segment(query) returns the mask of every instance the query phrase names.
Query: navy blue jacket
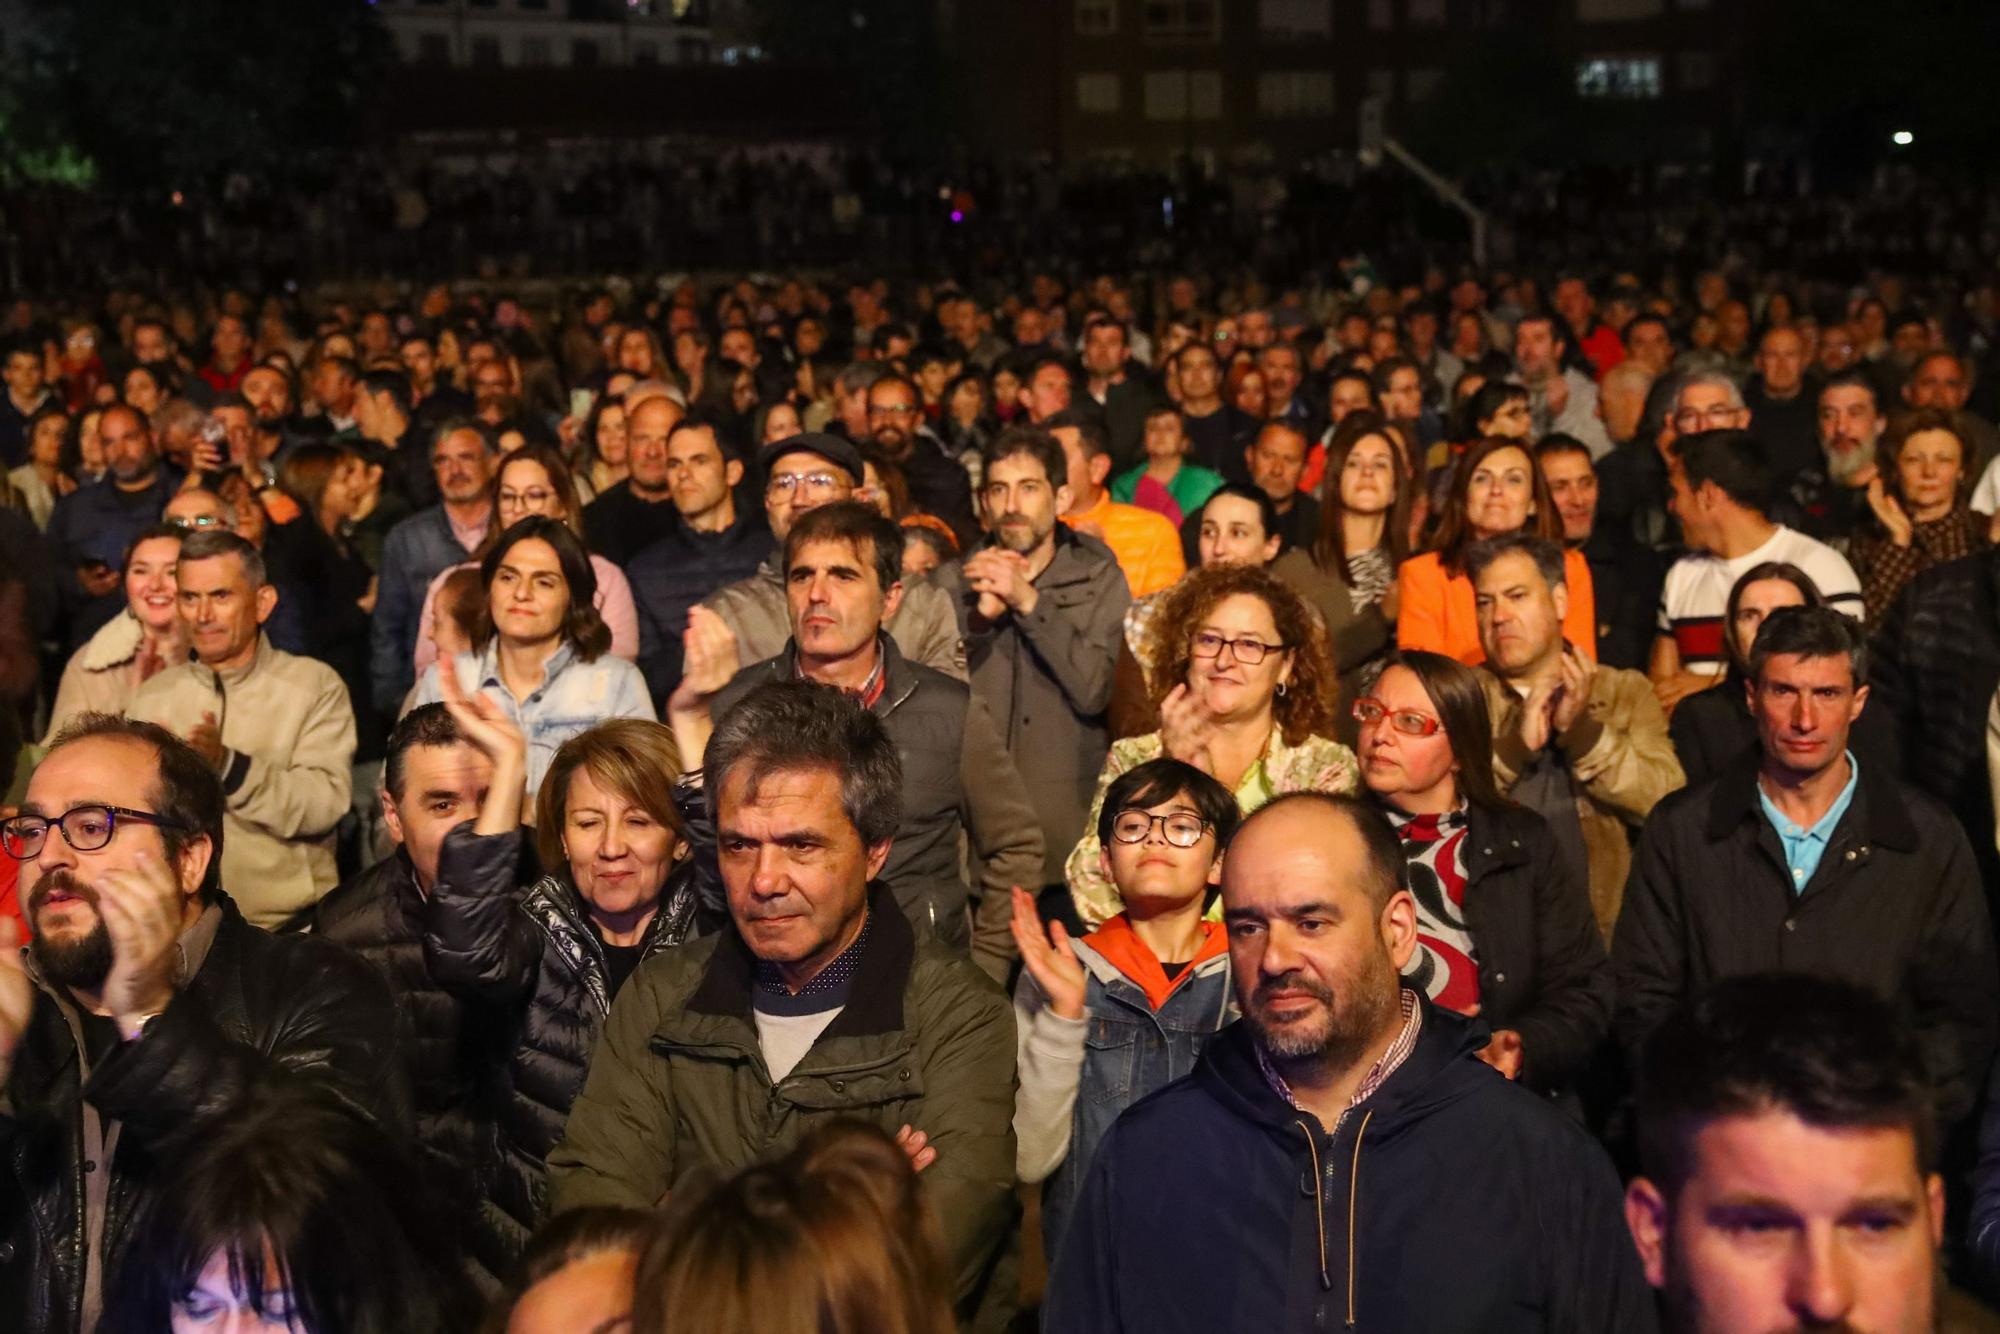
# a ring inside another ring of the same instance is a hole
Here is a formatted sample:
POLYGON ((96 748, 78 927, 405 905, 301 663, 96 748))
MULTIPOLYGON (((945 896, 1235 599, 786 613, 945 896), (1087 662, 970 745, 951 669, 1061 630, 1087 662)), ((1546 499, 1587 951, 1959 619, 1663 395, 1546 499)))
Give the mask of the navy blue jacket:
POLYGON ((674 512, 672 529, 631 558, 624 568, 638 615, 640 638, 639 663, 655 702, 662 700, 679 684, 683 662, 683 636, 690 608, 721 588, 755 574, 761 562, 772 552, 774 541, 762 515, 739 509, 737 523, 719 532, 699 532, 692 529, 674 512))
POLYGON ((1237 1330, 1279 1334, 1351 1329, 1399 1334, 1510 1334, 1514 1331, 1644 1334, 1657 1328, 1655 1305, 1623 1222, 1619 1182, 1605 1153, 1580 1126, 1473 1058, 1490 1036, 1486 1025, 1427 1008, 1416 1049, 1370 1098, 1327 1133, 1310 1113, 1296 1111, 1264 1081, 1244 1022, 1233 1024, 1211 1041, 1193 1075, 1139 1102, 1118 1121, 1098 1151, 1051 1278, 1045 1313, 1045 1334, 1168 1334, 1237 1330))

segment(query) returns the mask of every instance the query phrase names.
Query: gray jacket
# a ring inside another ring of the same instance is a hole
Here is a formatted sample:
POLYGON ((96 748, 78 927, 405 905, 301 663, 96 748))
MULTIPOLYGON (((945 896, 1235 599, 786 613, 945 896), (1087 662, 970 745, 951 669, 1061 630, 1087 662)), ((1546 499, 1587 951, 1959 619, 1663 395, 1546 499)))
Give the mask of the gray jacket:
MULTIPOLYGON (((963 682, 907 660, 892 640, 884 638, 883 690, 872 706, 897 747, 903 766, 903 810, 889 856, 878 877, 919 928, 963 950, 969 946, 974 962, 1003 985, 1016 953, 1009 926, 1012 886, 1036 887, 1046 859, 1041 830, 1026 787, 985 704, 963 682), (960 843, 967 842, 980 879, 969 940, 967 909, 975 896, 966 883, 960 843)), ((710 710, 717 719, 758 684, 794 679, 794 649, 789 640, 781 654, 741 670, 715 697, 710 710)))
MULTIPOLYGON (((739 663, 756 664, 780 654, 791 638, 791 627, 781 569, 783 558, 781 548, 765 559, 751 577, 726 585, 704 600, 703 605, 716 612, 736 636, 739 663)), ((961 680, 966 679, 966 662, 958 625, 947 597, 936 587, 919 579, 905 582, 902 603, 884 625, 907 659, 961 680)))
POLYGON ((976 615, 977 597, 965 586, 959 562, 940 567, 932 577, 952 597, 963 631, 972 687, 998 721, 1015 762, 1037 776, 1029 791, 1044 837, 1043 885, 1063 883, 1063 860, 1080 837, 1109 745, 1107 713, 1124 615, 1132 598, 1111 548, 1096 539, 1058 525, 1054 558, 1034 582, 1040 595, 1033 614, 1023 617, 1007 612, 991 623, 976 615))

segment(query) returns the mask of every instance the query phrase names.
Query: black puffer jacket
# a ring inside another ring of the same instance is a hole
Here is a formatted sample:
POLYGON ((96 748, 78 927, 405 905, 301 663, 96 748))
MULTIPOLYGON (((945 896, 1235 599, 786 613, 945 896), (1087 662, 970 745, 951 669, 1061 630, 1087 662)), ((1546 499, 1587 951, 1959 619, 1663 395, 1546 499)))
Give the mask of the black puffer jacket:
MULTIPOLYGON (((430 974, 455 995, 488 1006, 510 1030, 509 1048, 493 1090, 498 1125, 497 1156, 472 1248, 479 1263, 504 1279, 511 1275, 522 1248, 545 1214, 546 1156, 560 1139, 571 1105, 582 1086, 611 998, 603 945, 566 873, 545 876, 523 892, 514 888, 519 842, 514 836, 480 836, 469 821, 448 833, 441 852, 437 883, 423 909, 423 951, 430 974)), ((685 941, 697 932, 697 896, 685 865, 670 878, 645 943, 645 955, 685 941)))
MULTIPOLYGON (((340 886, 316 906, 314 934, 350 949, 376 967, 389 987, 404 1026, 402 1044, 420 1148, 434 1176, 433 1191, 448 1202, 442 1214, 470 1222, 478 1215, 483 1184, 490 1176, 494 1146, 493 1075, 510 1054, 509 1028, 491 1008, 470 1002, 446 990, 432 975, 424 954, 423 897, 407 852, 401 849, 340 886)), ((475 1272, 490 1293, 499 1275, 475 1272)), ((523 855, 522 862, 532 867, 532 855, 523 855)))
POLYGON ((1893 721, 1909 781, 1949 806, 1965 828, 1988 885, 2000 882, 2000 860, 1995 856, 1994 819, 1984 767, 1985 721, 2000 680, 2000 546, 1979 554, 1932 568, 1918 575, 1895 601, 1873 639, 1869 712, 1879 709, 1893 721))
POLYGON ((0 1328, 12 1334, 75 1334, 82 1329, 86 1174, 103 1168, 85 1160, 85 1114, 119 1125, 111 1162, 104 1250, 115 1254, 157 1171, 158 1156, 180 1136, 199 1134, 205 1118, 226 1116, 253 1083, 290 1078, 312 1079, 370 1114, 398 1135, 407 1133, 407 1109, 393 1002, 378 976, 351 954, 308 935, 273 936, 246 923, 228 898, 217 896, 214 937, 193 976, 137 1040, 114 1046, 92 1069, 82 1055, 76 1011, 43 986, 0 1104, 0 1149, 7 1167, 0 1179, 0 1328))

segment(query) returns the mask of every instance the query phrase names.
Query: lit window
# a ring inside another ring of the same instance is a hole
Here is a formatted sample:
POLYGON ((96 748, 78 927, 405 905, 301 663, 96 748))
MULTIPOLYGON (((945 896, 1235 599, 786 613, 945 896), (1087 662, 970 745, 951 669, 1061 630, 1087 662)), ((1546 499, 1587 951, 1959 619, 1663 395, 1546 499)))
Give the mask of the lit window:
POLYGON ((1120 110, 1120 82, 1117 73, 1088 73, 1077 76, 1077 105, 1080 112, 1088 114, 1113 114, 1120 110))
POLYGON ((1582 22, 1613 22, 1645 19, 1659 16, 1664 11, 1664 0, 1576 0, 1577 18, 1582 22))
POLYGON ((1331 72, 1322 70, 1268 71, 1257 77, 1257 106, 1260 115, 1275 118, 1326 117, 1334 111, 1334 84, 1331 72))
POLYGON ((1576 90, 1579 97, 1603 99, 1657 99, 1662 93, 1661 60, 1654 56, 1632 57, 1590 57, 1578 62, 1576 69, 1576 90))
POLYGON ((1221 77, 1218 71, 1165 70, 1148 72, 1144 80, 1144 114, 1150 121, 1217 120, 1221 113, 1221 77))
POLYGON ((1077 33, 1081 36, 1105 36, 1115 33, 1117 26, 1117 0, 1076 0, 1075 19, 1077 33))
POLYGON ((1142 0, 1144 31, 1148 38, 1160 40, 1195 41, 1216 41, 1219 35, 1219 0, 1142 0))
POLYGON ((1326 37, 1332 35, 1332 6, 1329 0, 1258 0, 1259 29, 1265 36, 1286 37, 1326 37))
POLYGON ((1405 76, 1406 97, 1411 102, 1424 102, 1434 99, 1443 81, 1444 70, 1434 67, 1408 69, 1405 76))

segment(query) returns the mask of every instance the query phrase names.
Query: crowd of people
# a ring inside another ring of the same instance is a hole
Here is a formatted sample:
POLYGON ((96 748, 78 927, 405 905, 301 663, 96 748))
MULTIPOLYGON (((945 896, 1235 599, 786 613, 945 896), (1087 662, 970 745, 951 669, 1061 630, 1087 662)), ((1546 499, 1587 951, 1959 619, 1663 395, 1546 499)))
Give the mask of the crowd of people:
POLYGON ((1995 1330, 2000 1282, 2000 985, 1991 897, 2000 880, 2000 288, 1881 272, 1851 285, 1725 267, 1697 272, 1358 272, 1340 293, 1205 273, 1024 275, 1012 284, 760 277, 533 297, 447 283, 318 308, 239 289, 14 302, 0 326, 0 943, 0 1325, 63 1334, 105 1329, 820 1331, 1321 1329, 1618 1331, 1995 1330))

